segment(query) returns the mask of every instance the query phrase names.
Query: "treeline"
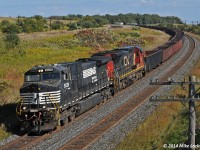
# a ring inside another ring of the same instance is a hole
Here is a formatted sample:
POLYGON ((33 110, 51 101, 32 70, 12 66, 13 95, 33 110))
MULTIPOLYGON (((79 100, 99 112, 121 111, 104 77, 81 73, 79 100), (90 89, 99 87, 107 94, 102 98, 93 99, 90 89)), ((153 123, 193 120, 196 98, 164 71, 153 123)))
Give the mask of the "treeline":
POLYGON ((19 16, 16 22, 13 23, 6 20, 3 20, 0 24, 0 28, 3 33, 23 33, 40 32, 52 30, 61 30, 59 29, 72 30, 86 28, 94 28, 101 27, 106 24, 113 24, 117 22, 121 22, 126 25, 129 24, 143 24, 141 25, 148 24, 180 24, 183 22, 177 17, 172 16, 168 17, 162 17, 158 15, 154 15, 146 14, 143 15, 139 14, 134 14, 130 13, 128 14, 108 15, 110 14, 102 15, 84 16, 79 14, 77 15, 73 15, 73 14, 65 16, 53 16, 46 18, 43 17, 38 15, 31 17, 28 18, 19 16))
POLYGON ((24 33, 39 32, 44 31, 48 29, 48 27, 47 20, 41 16, 37 15, 39 16, 36 16, 28 18, 20 18, 19 16, 16 22, 10 22, 7 20, 3 20, 0 25, 1 31, 4 33, 19 33, 26 32, 24 33))
POLYGON ((185 31, 190 32, 195 34, 200 35, 200 24, 196 25, 189 25, 181 24, 183 25, 178 25, 177 28, 183 31, 185 31))
POLYGON ((173 16, 162 17, 158 15, 154 14, 146 14, 142 15, 140 14, 136 14, 128 13, 130 14, 126 14, 110 15, 109 14, 103 15, 83 16, 78 14, 78 15, 59 16, 53 16, 49 17, 49 19, 64 20, 79 20, 75 23, 72 23, 68 24, 69 29, 74 30, 72 29, 81 28, 85 28, 100 27, 106 24, 114 24, 117 22, 121 22, 125 25, 134 24, 142 25, 149 24, 181 24, 183 23, 180 18, 173 16))
POLYGON ((53 16, 49 17, 49 19, 66 20, 78 20, 87 21, 89 17, 92 20, 97 22, 97 24, 100 23, 104 24, 108 23, 113 24, 116 22, 122 22, 125 24, 135 23, 140 24, 151 24, 164 23, 168 23, 181 24, 182 22, 180 19, 180 18, 172 16, 164 17, 158 16, 160 15, 152 14, 143 14, 145 15, 140 14, 136 14, 128 13, 130 14, 126 14, 110 15, 109 14, 103 15, 83 16, 79 14, 77 15, 59 16, 53 16))

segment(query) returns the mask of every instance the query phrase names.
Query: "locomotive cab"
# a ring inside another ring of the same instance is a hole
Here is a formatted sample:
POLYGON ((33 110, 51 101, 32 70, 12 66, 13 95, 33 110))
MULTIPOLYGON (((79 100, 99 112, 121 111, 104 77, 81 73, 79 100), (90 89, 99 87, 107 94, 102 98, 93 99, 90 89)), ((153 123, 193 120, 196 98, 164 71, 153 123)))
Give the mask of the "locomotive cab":
POLYGON ((24 83, 20 89, 20 96, 21 100, 17 108, 17 112, 18 118, 21 124, 21 130, 32 130, 33 132, 37 132, 41 130, 45 131, 46 130, 52 130, 57 122, 54 122, 59 116, 61 98, 61 94, 62 88, 66 83, 61 82, 65 77, 66 79, 66 74, 63 73, 59 65, 50 65, 46 66, 38 66, 34 67, 25 73, 24 79, 24 83), (47 128, 46 128, 45 124, 51 122, 52 126, 47 128))

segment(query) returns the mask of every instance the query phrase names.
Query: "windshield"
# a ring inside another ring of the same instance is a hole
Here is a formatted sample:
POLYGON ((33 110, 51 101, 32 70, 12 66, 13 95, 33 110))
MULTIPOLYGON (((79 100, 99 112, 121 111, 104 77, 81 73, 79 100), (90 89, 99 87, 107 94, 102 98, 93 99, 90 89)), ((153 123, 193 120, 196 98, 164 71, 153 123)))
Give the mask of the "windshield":
POLYGON ((40 75, 26 75, 25 77, 25 81, 28 82, 35 82, 40 81, 40 75))
POLYGON ((60 74, 58 73, 44 73, 46 74, 42 74, 42 80, 56 80, 60 79, 60 74))
POLYGON ((60 74, 58 73, 41 73, 43 74, 39 73, 41 74, 31 75, 26 75, 25 77, 25 81, 28 82, 35 82, 49 80, 59 80, 60 78, 60 74))

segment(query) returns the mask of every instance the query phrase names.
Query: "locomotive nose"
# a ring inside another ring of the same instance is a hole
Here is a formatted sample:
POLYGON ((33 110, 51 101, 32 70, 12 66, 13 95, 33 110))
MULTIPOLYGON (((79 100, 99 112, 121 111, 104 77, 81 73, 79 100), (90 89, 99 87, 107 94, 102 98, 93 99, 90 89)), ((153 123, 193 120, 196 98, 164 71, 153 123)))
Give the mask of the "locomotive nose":
POLYGON ((59 91, 58 87, 49 85, 41 84, 28 84, 30 85, 23 86, 20 90, 20 96, 23 100, 23 103, 26 104, 42 104, 51 103, 52 101, 57 103, 60 102, 60 89, 59 91))
POLYGON ((40 84, 33 83, 31 84, 26 84, 21 87, 20 92, 21 93, 34 93, 45 92, 49 92, 58 90, 58 86, 52 85, 48 85, 40 83, 40 84))

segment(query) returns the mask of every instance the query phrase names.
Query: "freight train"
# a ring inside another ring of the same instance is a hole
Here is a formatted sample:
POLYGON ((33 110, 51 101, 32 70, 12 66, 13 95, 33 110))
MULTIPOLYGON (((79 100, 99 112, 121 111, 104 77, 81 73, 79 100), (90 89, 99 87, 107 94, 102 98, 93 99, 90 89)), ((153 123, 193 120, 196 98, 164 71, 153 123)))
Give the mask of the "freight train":
POLYGON ((21 100, 16 109, 18 119, 21 125, 21 131, 26 131, 39 132, 47 130, 53 130, 57 126, 62 126, 66 122, 72 121, 75 117, 80 115, 90 109, 112 96, 117 92, 125 88, 144 76, 146 73, 155 68, 171 57, 182 47, 184 34, 180 31, 158 27, 149 27, 151 28, 164 31, 171 35, 171 39, 163 45, 151 51, 144 52, 139 46, 128 46, 93 54, 90 58, 79 59, 79 60, 72 62, 67 62, 49 65, 35 66, 25 73, 24 79, 24 83, 20 89, 20 94, 21 100))

